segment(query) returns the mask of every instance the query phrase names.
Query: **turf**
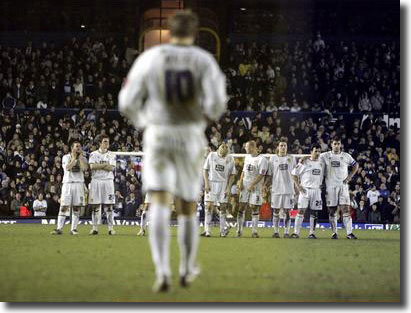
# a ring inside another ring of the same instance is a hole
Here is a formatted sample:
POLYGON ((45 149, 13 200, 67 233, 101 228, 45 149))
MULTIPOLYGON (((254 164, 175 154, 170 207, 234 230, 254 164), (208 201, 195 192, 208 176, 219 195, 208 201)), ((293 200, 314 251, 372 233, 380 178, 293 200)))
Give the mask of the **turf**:
MULTIPOLYGON (((218 237, 200 238, 199 260, 202 270, 201 275, 189 289, 183 289, 177 285, 178 251, 175 226, 172 228, 171 257, 173 275, 173 290, 166 294, 152 294, 151 287, 155 277, 147 237, 136 237, 137 227, 127 226, 117 226, 117 236, 108 236, 106 225, 101 226, 99 236, 88 236, 89 226, 79 226, 80 236, 69 236, 69 225, 65 226, 63 236, 51 236, 52 225, 0 225, 0 246, 2 251, 0 261, 0 301, 11 302, 171 302, 179 301, 190 302, 288 302, 351 301, 400 302, 400 232, 380 230, 356 231, 359 240, 346 240, 340 230, 340 240, 329 240, 331 233, 327 230, 318 230, 318 240, 305 239, 307 232, 303 230, 302 239, 271 239, 271 229, 259 229, 261 238, 252 239, 250 229, 246 229, 243 238, 235 238, 232 231, 227 239, 218 237)), ((218 234, 215 227, 213 233, 218 234)))

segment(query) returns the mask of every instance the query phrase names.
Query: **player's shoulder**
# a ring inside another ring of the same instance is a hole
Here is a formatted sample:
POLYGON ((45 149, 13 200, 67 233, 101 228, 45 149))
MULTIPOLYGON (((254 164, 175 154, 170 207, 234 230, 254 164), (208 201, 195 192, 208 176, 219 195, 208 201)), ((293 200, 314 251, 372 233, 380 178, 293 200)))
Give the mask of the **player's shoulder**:
POLYGON ((95 150, 90 153, 90 157, 93 156, 99 155, 100 154, 98 150, 95 150))
POLYGON ((64 157, 62 159, 64 160, 70 158, 70 154, 66 154, 62 156, 64 157))

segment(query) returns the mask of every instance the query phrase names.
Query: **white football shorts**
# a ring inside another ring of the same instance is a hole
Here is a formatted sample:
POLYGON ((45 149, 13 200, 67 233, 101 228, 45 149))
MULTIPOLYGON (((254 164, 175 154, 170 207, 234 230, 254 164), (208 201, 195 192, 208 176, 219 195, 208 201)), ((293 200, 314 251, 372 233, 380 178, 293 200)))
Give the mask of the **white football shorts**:
POLYGON ((298 209, 305 209, 309 208, 312 210, 322 210, 322 206, 321 189, 313 189, 305 188, 306 192, 307 193, 300 193, 298 197, 298 209))
POLYGON ((202 174, 202 169, 204 158, 205 147, 207 143, 204 133, 204 127, 200 124, 190 125, 152 125, 146 128, 143 141, 145 154, 143 160, 143 167, 142 174, 144 191, 167 191, 176 196, 181 198, 186 201, 197 201, 201 192, 202 174))
POLYGON ((244 181, 243 182, 243 186, 242 190, 240 190, 239 202, 242 203, 247 203, 251 205, 261 205, 263 201, 262 190, 262 186, 260 185, 256 186, 254 190, 255 191, 249 192, 247 188, 250 182, 244 181))
POLYGON ((350 201, 349 190, 347 183, 343 185, 339 186, 327 186, 326 189, 326 198, 327 206, 330 207, 334 207, 340 205, 350 205, 350 201))
POLYGON ((115 200, 114 181, 110 179, 106 180, 102 180, 92 179, 90 184, 89 191, 88 204, 115 204, 115 200))
POLYGON ((70 183, 63 183, 62 187, 60 203, 61 206, 85 206, 85 196, 84 183, 82 182, 72 182, 70 183))
POLYGON ((278 209, 293 209, 295 204, 295 198, 294 194, 273 194, 272 192, 271 197, 271 208, 278 209))
POLYGON ((228 203, 228 197, 225 197, 226 182, 209 181, 210 191, 207 193, 205 193, 204 200, 206 202, 213 202, 214 204, 221 203, 228 203))

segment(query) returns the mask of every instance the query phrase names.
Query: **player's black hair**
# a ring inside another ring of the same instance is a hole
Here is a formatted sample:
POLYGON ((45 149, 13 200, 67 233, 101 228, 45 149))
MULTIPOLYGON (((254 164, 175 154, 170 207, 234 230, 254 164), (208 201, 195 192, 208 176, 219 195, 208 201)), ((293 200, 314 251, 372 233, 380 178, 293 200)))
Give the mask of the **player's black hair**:
POLYGON ((73 146, 75 143, 79 143, 81 146, 81 142, 78 140, 73 140, 72 142, 71 140, 70 147, 71 148, 73 148, 73 146))
POLYGON ((171 37, 178 37, 182 38, 187 37, 194 37, 197 35, 199 22, 198 16, 190 10, 184 10, 178 12, 174 15, 170 17, 168 21, 168 25, 170 30, 171 37))
POLYGON ((319 143, 315 143, 311 145, 310 150, 311 151, 316 148, 316 149, 320 149, 321 151, 321 145, 319 143))
POLYGON ((334 142, 341 142, 341 138, 337 136, 336 136, 332 138, 331 143, 334 142))

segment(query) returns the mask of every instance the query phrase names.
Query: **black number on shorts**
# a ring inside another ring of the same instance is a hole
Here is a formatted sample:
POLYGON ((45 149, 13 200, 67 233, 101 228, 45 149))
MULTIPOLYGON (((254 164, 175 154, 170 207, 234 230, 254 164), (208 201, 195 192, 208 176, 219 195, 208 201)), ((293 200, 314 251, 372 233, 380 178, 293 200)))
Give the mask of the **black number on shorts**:
POLYGON ((259 196, 256 196, 256 202, 259 202, 259 196))
POLYGON ((322 205, 322 201, 320 200, 316 200, 315 202, 315 206, 317 206, 317 207, 322 205))
POLYGON ((188 70, 180 71, 170 70, 165 71, 165 77, 166 93, 167 101, 172 104, 182 104, 190 100, 194 97, 194 81, 192 73, 188 70))
POLYGON ((113 195, 111 193, 109 196, 108 194, 108 199, 111 200, 113 199, 113 195))

